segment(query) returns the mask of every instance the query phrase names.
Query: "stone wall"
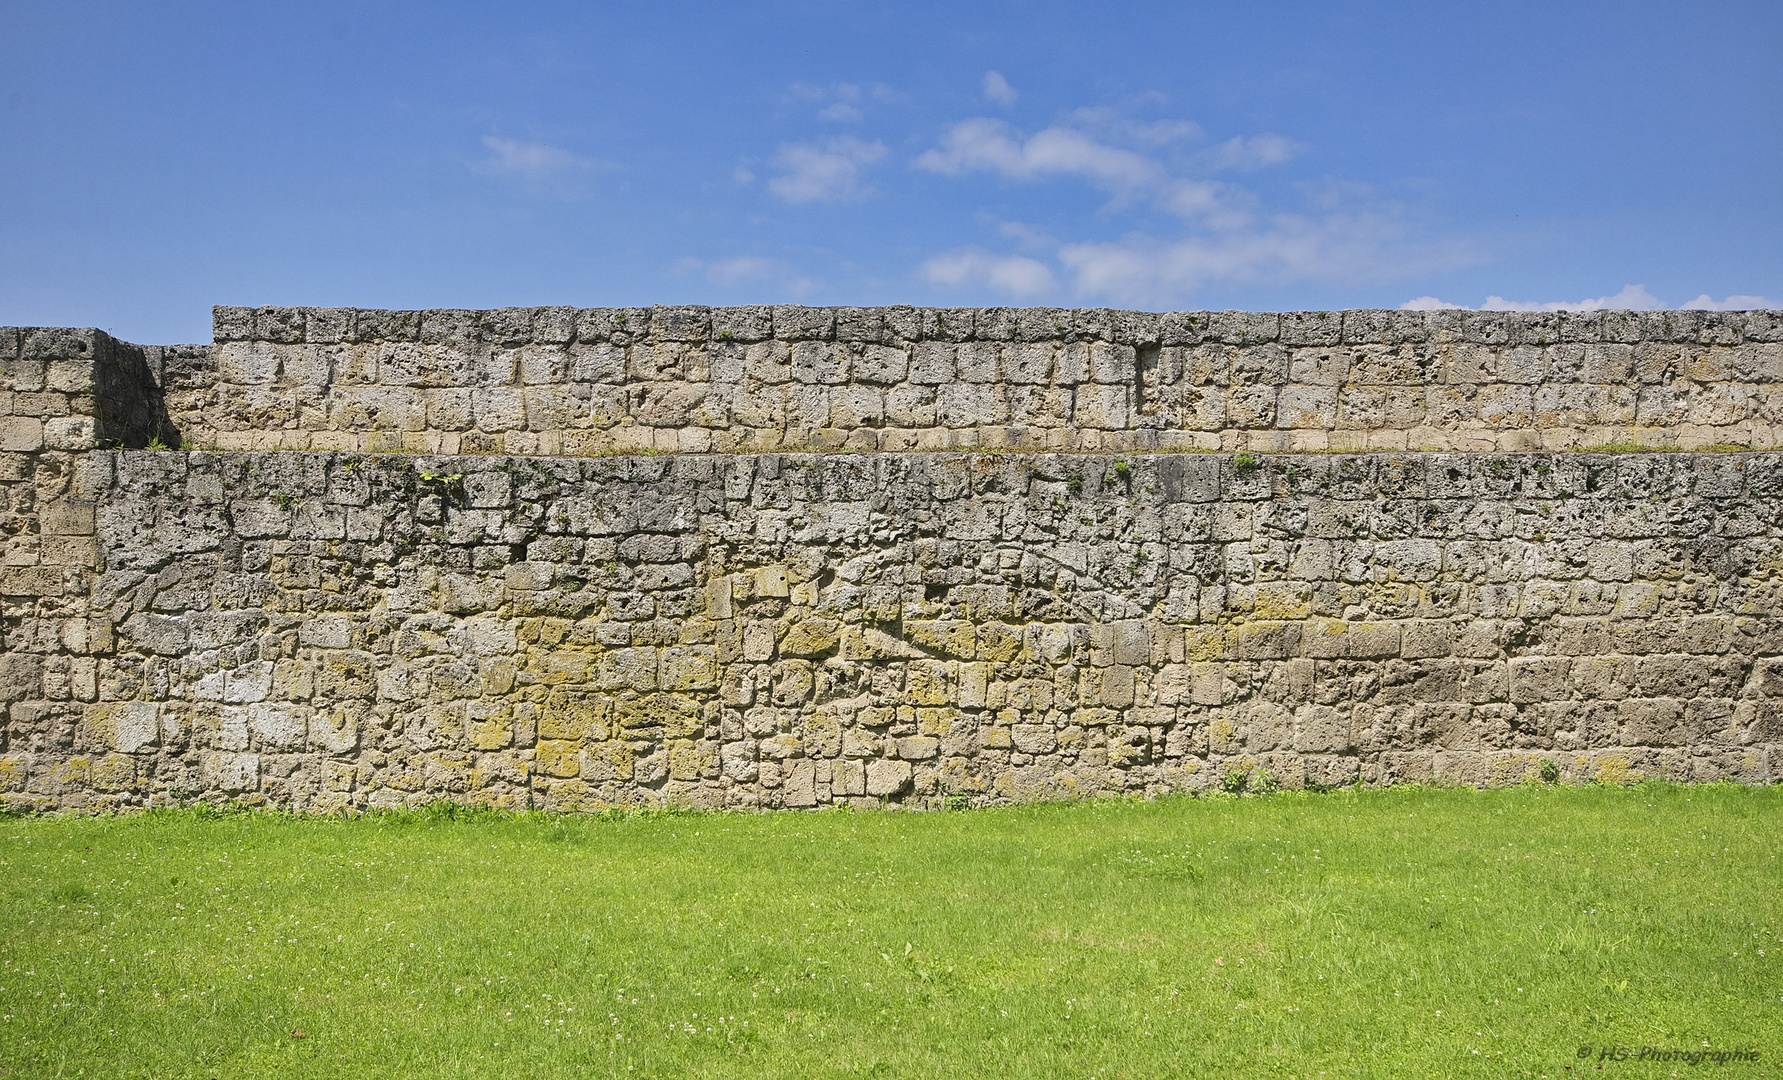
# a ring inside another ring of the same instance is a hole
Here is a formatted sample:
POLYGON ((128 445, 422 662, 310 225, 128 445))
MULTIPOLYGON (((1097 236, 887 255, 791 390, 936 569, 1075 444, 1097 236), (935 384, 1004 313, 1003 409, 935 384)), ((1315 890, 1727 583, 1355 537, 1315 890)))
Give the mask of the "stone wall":
POLYGON ((1783 316, 1778 313, 1625 312, 1516 314, 1465 312, 1146 313, 1098 310, 745 307, 402 312, 283 308, 217 308, 215 349, 169 383, 174 422, 219 449, 335 449, 571 455, 643 449, 687 453, 823 449, 898 451, 997 448, 1057 451, 1557 450, 1616 445, 1686 448, 1778 446, 1783 414, 1783 316))
POLYGON ((457 801, 561 809, 635 803, 747 807, 961 803, 1234 787, 1581 779, 1776 780, 1783 723, 1783 452, 1584 453, 1585 442, 1767 445, 1783 346, 1778 313, 1602 313, 1588 317, 1369 312, 1297 314, 658 308, 626 311, 386 312, 219 308, 216 345, 137 347, 88 329, 0 331, 0 805, 22 809, 129 807, 211 799, 325 810, 457 801), (1297 454, 1268 448, 1352 443, 1384 450, 1297 454), (1631 408, 1632 422, 1598 424, 1610 400, 1631 408), (1356 427, 1366 400, 1403 404, 1356 427), (743 451, 791 443, 864 452, 743 451), (890 450, 987 443, 997 452, 890 450), (1096 452, 1009 450, 1036 442, 1096 452), (1566 452, 1485 452, 1542 443, 1566 452))
MULTIPOLYGON (((164 348, 133 345, 94 329, 0 327, 0 452, 75 451, 101 446, 145 446, 152 438, 177 446, 178 434, 169 424, 160 383, 164 348)), ((205 347, 174 347, 184 355, 209 355, 205 347)))
POLYGON ((92 559, 8 605, 6 801, 25 807, 137 805, 209 795, 317 810, 454 800, 560 809, 661 802, 734 807, 1004 800, 1229 786, 1519 782, 1552 761, 1563 778, 1774 779, 1783 714, 1783 554, 1776 498, 1783 489, 1783 455, 837 455, 644 456, 588 459, 135 452, 85 454, 73 482, 99 509, 64 528, 92 559))

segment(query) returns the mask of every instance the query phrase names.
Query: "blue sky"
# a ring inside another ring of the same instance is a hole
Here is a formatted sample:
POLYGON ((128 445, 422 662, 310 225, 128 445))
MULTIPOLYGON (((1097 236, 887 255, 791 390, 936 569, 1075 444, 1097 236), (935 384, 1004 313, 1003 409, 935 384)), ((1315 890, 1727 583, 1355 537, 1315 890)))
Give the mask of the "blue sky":
POLYGON ((1430 305, 1776 306, 1783 297, 1783 8, 1769 2, 1623 3, 728 4, 390 3, 221 4, 0 1, 0 324, 97 325, 142 342, 208 341, 211 303, 405 307, 764 302, 1282 309, 1430 305))

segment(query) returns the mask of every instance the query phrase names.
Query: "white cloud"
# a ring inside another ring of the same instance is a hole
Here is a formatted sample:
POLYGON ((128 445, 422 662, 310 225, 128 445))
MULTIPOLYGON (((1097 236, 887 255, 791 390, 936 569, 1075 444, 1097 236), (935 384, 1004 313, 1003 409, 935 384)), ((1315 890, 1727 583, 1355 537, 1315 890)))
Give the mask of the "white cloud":
MULTIPOLYGON (((1208 176, 1213 171, 1263 168, 1288 162, 1303 147, 1282 135, 1264 134, 1234 138, 1194 155, 1169 157, 1152 148, 1202 135, 1201 128, 1186 120, 1136 124, 1115 108, 1078 109, 1030 136, 1002 120, 978 117, 947 126, 938 144, 916 158, 915 166, 947 177, 986 172, 1016 183, 1054 177, 1078 179, 1112 196, 1105 213, 1141 203, 1174 216, 1183 224, 1176 236, 1135 232, 1117 240, 1059 242, 1019 224, 999 225, 998 230, 1031 253, 1044 247, 1052 259, 1026 258, 1019 271, 1022 287, 1039 292, 1061 279, 1074 294, 1118 303, 1171 304, 1215 283, 1274 283, 1298 280, 1380 281, 1477 261, 1478 255, 1467 243, 1416 238, 1401 210, 1361 186, 1328 183, 1306 188, 1307 213, 1289 213, 1270 208, 1253 191, 1208 176)), ((1012 282, 993 283, 990 275, 1003 257, 970 249, 936 257, 923 265, 923 274, 936 285, 990 285, 1013 293, 1012 282)))
POLYGON ((1023 223, 1010 221, 998 223, 997 230, 999 234, 1016 242, 1020 247, 1030 250, 1038 250, 1050 249, 1056 246, 1056 240, 1044 231, 1023 223))
POLYGON ((1333 214, 1317 218, 1279 213, 1251 227, 1211 230, 1208 234, 1167 241, 1138 233, 1114 242, 1064 244, 1058 258, 1074 275, 1074 292, 1125 303, 1168 304, 1215 283, 1273 283, 1300 280, 1322 280, 1354 283, 1414 272, 1427 272, 1469 261, 1475 256, 1464 244, 1415 242, 1395 216, 1384 211, 1333 214))
MULTIPOLYGON (((1096 137, 1074 126, 1054 125, 1027 137, 1003 120, 976 118, 955 123, 944 133, 941 145, 917 157, 915 166, 944 175, 957 176, 972 172, 992 172, 1014 181, 1028 181, 1050 176, 1076 176, 1109 193, 1118 204, 1140 198, 1177 217, 1219 228, 1239 228, 1252 220, 1254 196, 1223 182, 1175 175, 1155 158, 1096 137)), ((1077 110, 1072 117, 1134 141, 1188 137, 1185 132, 1144 124, 1138 132, 1102 110, 1077 110)), ((1287 152, 1271 140, 1235 153, 1248 155, 1247 161, 1287 152)))
POLYGON ((589 183, 594 173, 604 167, 601 163, 549 144, 523 141, 492 135, 481 140, 488 155, 465 163, 472 173, 498 178, 535 194, 572 202, 586 198, 591 190, 589 183))
POLYGON ((1716 301, 1705 293, 1681 306, 1683 310, 1722 311, 1770 310, 1783 308, 1783 302, 1771 300, 1761 296, 1749 295, 1731 295, 1721 301, 1716 301))
POLYGON ((1056 289, 1056 282, 1050 269, 1040 261, 1022 256, 999 256, 976 249, 964 249, 931 257, 920 268, 921 275, 931 283, 951 287, 984 286, 1016 298, 1026 298, 1045 294, 1056 289))
POLYGON ((1496 295, 1488 297, 1479 310, 1487 311, 1540 312, 1584 312, 1604 310, 1647 310, 1662 309, 1665 305, 1639 284, 1625 286, 1621 292, 1608 296, 1578 301, 1522 302, 1508 300, 1496 295))
POLYGON ((1425 295, 1408 301, 1400 306, 1399 310, 1412 311, 1460 310, 1471 310, 1464 306, 1445 301, 1433 296, 1425 295))
POLYGON ((839 122, 857 122, 863 119, 864 113, 861 106, 868 102, 889 103, 897 100, 899 95, 887 85, 877 83, 866 86, 850 83, 836 83, 822 86, 804 83, 796 83, 787 89, 789 97, 796 102, 824 105, 815 115, 820 119, 839 122))
POLYGON ((492 152, 492 156, 478 163, 479 171, 516 176, 528 180, 542 180, 593 167, 591 161, 564 149, 540 143, 530 143, 493 136, 485 136, 482 140, 483 145, 492 152))
POLYGON ((1125 191, 1156 185, 1164 178, 1162 166, 1141 154, 1107 145, 1073 129, 1055 125, 1025 139, 1011 125, 997 119, 977 118, 959 122, 948 128, 940 148, 929 150, 916 159, 915 166, 944 175, 955 176, 974 171, 991 171, 1015 180, 1027 180, 1046 175, 1081 175, 1110 190, 1125 191))
POLYGON ((749 256, 738 256, 709 263, 704 266, 704 275, 709 282, 730 288, 746 282, 783 275, 785 267, 779 260, 749 256))
POLYGON ((992 102, 1005 106, 1012 106, 1019 96, 1016 90, 1010 85, 1002 74, 996 71, 989 71, 983 76, 982 85, 984 96, 992 102))
MULTIPOLYGON (((1522 302, 1508 300, 1496 295, 1490 296, 1477 309, 1447 302, 1431 296, 1419 297, 1402 304, 1400 310, 1470 310, 1524 312, 1587 312, 1605 310, 1663 310, 1669 307, 1640 284, 1632 284, 1614 295, 1575 301, 1522 302)), ((1681 310, 1701 310, 1718 311, 1767 309, 1777 307, 1775 303, 1759 296, 1735 295, 1718 302, 1705 294, 1681 306, 1681 310)))
POLYGON ((1273 134, 1235 137, 1208 150, 1202 158, 1209 169, 1249 171, 1285 163, 1304 148, 1297 141, 1273 134))
POLYGON ((886 148, 882 142, 868 143, 847 135, 817 144, 782 144, 774 162, 783 172, 768 181, 769 189, 788 202, 836 201, 863 197, 871 193, 861 178, 864 167, 885 157, 886 148))
MULTIPOLYGON (((1202 137, 1205 133, 1199 125, 1191 121, 1179 119, 1163 119, 1149 122, 1134 119, 1117 107, 1080 107, 1066 114, 1061 125, 1097 134, 1104 139, 1156 146, 1202 137)), ((1147 95, 1144 104, 1161 103, 1162 98, 1147 95)))
POLYGON ((698 273, 710 283, 724 289, 737 289, 752 285, 768 285, 770 294, 787 296, 797 300, 823 287, 821 282, 799 275, 792 266, 780 259, 755 256, 734 256, 716 260, 706 260, 690 257, 679 260, 673 267, 678 274, 698 273))

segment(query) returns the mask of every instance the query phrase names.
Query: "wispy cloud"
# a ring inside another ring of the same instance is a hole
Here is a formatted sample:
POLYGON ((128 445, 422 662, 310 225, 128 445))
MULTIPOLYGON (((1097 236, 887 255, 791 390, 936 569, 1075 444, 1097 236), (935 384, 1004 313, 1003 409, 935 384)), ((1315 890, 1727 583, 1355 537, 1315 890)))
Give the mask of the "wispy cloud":
POLYGON ((766 287, 768 294, 798 300, 822 287, 822 282, 801 275, 788 262, 775 258, 743 255, 713 260, 706 260, 690 257, 679 260, 673 268, 680 274, 697 274, 713 285, 729 290, 753 286, 766 287))
POLYGON ((1050 269, 1038 260, 1022 256, 992 254, 975 248, 967 248, 934 256, 923 263, 919 271, 923 278, 933 284, 950 287, 983 286, 1016 298, 1029 298, 1045 295, 1056 290, 1057 284, 1050 269))
POLYGON ((487 171, 514 175, 535 180, 587 168, 593 163, 565 149, 541 143, 531 143, 494 136, 485 136, 481 142, 493 155, 481 162, 487 171))
POLYGON ((1202 158, 1207 168, 1217 170, 1250 171, 1286 163, 1304 148, 1297 141, 1275 134, 1261 134, 1233 138, 1210 149, 1202 158))
POLYGON ((1683 310, 1724 311, 1763 310, 1775 310, 1783 307, 1783 303, 1760 296, 1738 294, 1729 296, 1720 302, 1715 300, 1705 293, 1681 306, 1683 310))
POLYGON ((996 224, 996 230, 1000 235, 1014 241, 1017 245, 1025 250, 1046 250, 1056 248, 1057 242, 1051 235, 1040 229, 1020 222, 1006 221, 996 224))
POLYGON ((1555 312, 1563 311, 1582 312, 1617 309, 1632 310, 1650 310, 1662 308, 1663 304, 1642 285, 1626 285, 1619 293, 1602 297, 1570 302, 1566 301, 1530 302, 1511 301, 1496 295, 1491 296, 1481 305, 1480 311, 1555 312))
MULTIPOLYGON (((1449 302, 1427 294, 1401 304, 1401 310, 1463 310, 1537 312, 1587 312, 1605 310, 1661 310, 1670 307, 1640 284, 1630 284, 1616 294, 1576 301, 1555 301, 1531 302, 1511 301, 1496 295, 1490 296, 1476 308, 1449 302)), ((1733 310, 1764 310, 1779 307, 1778 303, 1757 295, 1732 295, 1719 302, 1705 293, 1679 307, 1684 310, 1728 311, 1733 310)))
MULTIPOLYGON (((1051 176, 1080 178, 1113 196, 1115 207, 1139 200, 1186 221, 1218 228, 1242 227, 1252 220, 1255 196, 1224 182, 1180 173, 1149 153, 1116 145, 1110 135, 1157 144, 1195 137, 1201 130, 1191 123, 1123 124, 1104 110, 1078 110, 1071 118, 1104 129, 1096 133, 1060 123, 1025 137, 1006 121, 979 117, 950 125, 939 145, 916 158, 915 167, 950 176, 987 171, 1019 183, 1051 176)), ((1222 168, 1257 168, 1286 161, 1299 145, 1276 135, 1230 141, 1201 156, 1204 163, 1210 157, 1222 168)))
POLYGON ((1008 82, 1002 74, 996 71, 989 71, 983 76, 982 83, 983 94, 987 100, 1006 107, 1014 104, 1019 97, 1018 93, 1008 82))
POLYGON ((1412 311, 1458 310, 1474 310, 1459 304, 1452 303, 1430 295, 1425 295, 1410 300, 1401 305, 1399 310, 1412 311))
MULTIPOLYGON (((1461 241, 1423 238, 1409 223, 1402 208, 1352 184, 1330 183, 1308 191, 1308 208, 1302 213, 1270 207, 1256 193, 1210 175, 1222 171, 1247 171, 1285 164, 1303 149, 1295 140, 1269 133, 1233 138, 1201 151, 1166 151, 1173 145, 1203 137, 1202 128, 1188 120, 1133 121, 1118 109, 1097 108, 1072 111, 1050 126, 1029 135, 1000 119, 978 117, 949 124, 934 147, 915 158, 914 167, 951 178, 986 173, 1018 185, 1053 178, 1078 180, 1111 196, 1104 213, 1147 207, 1178 219, 1177 234, 1134 231, 1116 240, 1050 240, 1053 267, 1035 257, 1001 256, 971 248, 944 253, 922 264, 919 275, 935 286, 986 287, 1012 295, 1031 295, 1067 283, 1071 294, 1123 303, 1171 304, 1213 285, 1318 279, 1350 282, 1385 280, 1477 261, 1477 252, 1461 241)), ((999 229, 1027 251, 1035 252, 1035 233, 1020 226, 999 229)))
POLYGON ((1059 261, 1071 271, 1077 294, 1164 306, 1215 284, 1248 284, 1306 280, 1357 282, 1376 281, 1400 274, 1428 272, 1472 260, 1472 250, 1458 242, 1418 241, 1390 210, 1312 216, 1274 213, 1249 226, 1170 240, 1135 233, 1118 241, 1065 244, 1058 252, 1059 261))
POLYGON ((915 161, 916 167, 951 177, 977 171, 993 172, 1014 180, 1028 180, 1047 175, 1078 175, 1118 192, 1150 187, 1164 177, 1159 164, 1141 154, 1107 145, 1073 128, 1053 126, 1025 138, 1007 122, 990 118, 975 118, 953 124, 945 133, 938 148, 923 153, 915 161))
POLYGON ((865 167, 883 158, 888 150, 882 142, 866 142, 847 135, 817 144, 783 144, 776 153, 775 166, 782 171, 768 181, 768 188, 787 202, 840 201, 865 197, 872 192, 862 177, 865 167))
POLYGON ((590 195, 590 180, 604 164, 548 143, 525 143, 519 139, 506 139, 500 135, 484 135, 482 148, 490 153, 465 163, 472 172, 482 176, 490 176, 536 195, 566 201, 578 201, 590 195))
MULTIPOLYGON (((1063 116, 1058 125, 1089 133, 1109 142, 1127 143, 1154 148, 1201 138, 1205 135, 1204 129, 1193 121, 1177 118, 1143 120, 1131 115, 1126 108, 1109 106, 1075 108, 1063 116)), ((1160 105, 1164 100, 1158 95, 1143 95, 1129 106, 1160 105)))
POLYGON ((822 106, 815 113, 819 119, 838 122, 860 122, 864 117, 864 106, 869 103, 889 103, 897 100, 899 95, 888 85, 877 83, 871 84, 837 83, 820 86, 806 83, 794 83, 788 91, 789 96, 797 102, 822 106))

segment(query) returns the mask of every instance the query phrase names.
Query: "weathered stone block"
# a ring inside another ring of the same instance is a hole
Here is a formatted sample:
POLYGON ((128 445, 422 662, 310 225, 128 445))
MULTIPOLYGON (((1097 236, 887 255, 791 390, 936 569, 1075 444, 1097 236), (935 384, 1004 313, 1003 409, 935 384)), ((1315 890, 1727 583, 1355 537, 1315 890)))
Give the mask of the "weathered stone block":
POLYGON ((867 762, 865 768, 865 793, 869 796, 889 797, 899 795, 910 785, 913 774, 910 762, 878 759, 867 762))

